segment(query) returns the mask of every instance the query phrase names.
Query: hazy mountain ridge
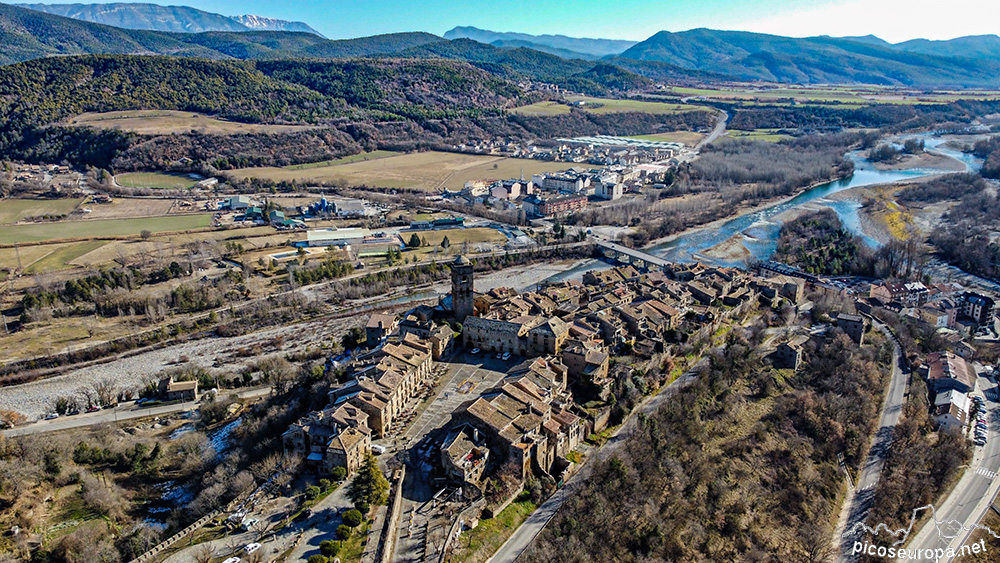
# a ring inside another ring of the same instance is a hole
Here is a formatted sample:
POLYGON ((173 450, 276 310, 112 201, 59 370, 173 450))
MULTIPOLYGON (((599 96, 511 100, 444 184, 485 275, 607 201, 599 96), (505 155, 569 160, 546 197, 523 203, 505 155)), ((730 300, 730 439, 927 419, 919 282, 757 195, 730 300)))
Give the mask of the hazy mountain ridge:
POLYGON ((498 46, 524 46, 562 56, 571 55, 577 58, 594 59, 620 54, 637 43, 636 41, 570 37, 562 35, 534 35, 522 33, 490 31, 470 26, 458 26, 443 34, 445 39, 456 39, 465 38, 498 46))
POLYGON ((309 32, 323 37, 308 24, 252 15, 230 17, 185 6, 167 6, 145 3, 74 4, 13 4, 19 7, 93 23, 113 26, 126 29, 184 33, 196 33, 214 31, 236 32, 257 30, 309 32))

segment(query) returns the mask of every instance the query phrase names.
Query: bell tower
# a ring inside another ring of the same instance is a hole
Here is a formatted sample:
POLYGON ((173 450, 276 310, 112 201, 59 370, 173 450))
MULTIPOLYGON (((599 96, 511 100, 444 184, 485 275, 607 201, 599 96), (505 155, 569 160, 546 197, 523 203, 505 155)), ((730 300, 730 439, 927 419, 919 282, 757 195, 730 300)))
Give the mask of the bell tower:
POLYGON ((452 293, 452 307, 455 318, 461 322, 467 317, 473 315, 474 309, 474 285, 473 266, 467 258, 460 255, 451 263, 452 293))

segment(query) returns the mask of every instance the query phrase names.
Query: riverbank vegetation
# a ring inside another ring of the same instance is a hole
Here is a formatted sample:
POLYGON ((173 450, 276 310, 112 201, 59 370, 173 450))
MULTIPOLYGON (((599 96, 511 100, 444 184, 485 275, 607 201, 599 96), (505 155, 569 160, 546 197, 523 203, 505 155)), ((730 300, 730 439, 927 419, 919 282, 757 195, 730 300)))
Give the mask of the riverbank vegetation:
POLYGON ((844 485, 836 454, 843 452, 848 467, 858 468, 875 428, 886 363, 892 354, 883 339, 873 338, 878 343, 858 349, 845 335, 837 333, 825 341, 808 343, 806 368, 796 373, 766 367, 752 343, 734 333, 725 348, 712 354, 708 368, 655 412, 639 416, 637 428, 624 437, 626 455, 593 462, 593 473, 582 489, 571 497, 524 555, 529 562, 688 560, 763 560, 822 561, 829 557, 832 526, 844 485))
POLYGON ((781 229, 776 250, 770 259, 796 267, 808 273, 839 276, 870 272, 871 253, 864 246, 863 240, 845 229, 834 211, 830 209, 823 210, 806 214, 784 224, 781 229))
POLYGON ((583 212, 570 217, 569 224, 613 224, 625 214, 636 219, 628 222, 636 227, 626 243, 639 246, 690 227, 734 214, 745 206, 789 195, 816 183, 850 175, 853 171, 853 162, 844 155, 849 149, 862 141, 861 134, 842 133, 838 134, 808 136, 774 143, 761 141, 735 141, 708 146, 696 161, 682 166, 669 179, 670 185, 656 193, 656 198, 643 204, 632 201, 583 212))
POLYGON ((1000 223, 1000 202, 987 183, 973 175, 954 175, 938 181, 935 188, 917 188, 915 193, 925 198, 959 200, 956 204, 943 215, 937 228, 930 233, 929 240, 939 255, 953 265, 969 273, 993 280, 1000 280, 1000 246, 995 238, 996 225, 1000 223))

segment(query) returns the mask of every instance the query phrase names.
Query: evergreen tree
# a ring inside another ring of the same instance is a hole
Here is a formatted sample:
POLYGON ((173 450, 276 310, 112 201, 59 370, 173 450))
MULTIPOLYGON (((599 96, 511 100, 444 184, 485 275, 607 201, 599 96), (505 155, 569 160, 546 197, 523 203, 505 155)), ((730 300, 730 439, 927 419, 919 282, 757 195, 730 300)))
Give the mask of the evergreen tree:
POLYGON ((375 457, 369 452, 366 456, 364 462, 358 472, 348 486, 347 493, 350 500, 356 504, 365 503, 372 505, 381 505, 386 504, 388 497, 389 484, 378 465, 375 457))

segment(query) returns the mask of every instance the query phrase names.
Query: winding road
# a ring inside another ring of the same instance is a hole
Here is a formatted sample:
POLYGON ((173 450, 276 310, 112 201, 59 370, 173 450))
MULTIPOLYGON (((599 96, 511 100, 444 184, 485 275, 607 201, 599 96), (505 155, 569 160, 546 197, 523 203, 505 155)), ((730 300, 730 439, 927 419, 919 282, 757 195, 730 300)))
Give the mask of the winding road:
POLYGON ((893 359, 891 376, 882 407, 879 426, 875 439, 869 450, 869 454, 854 489, 849 491, 844 503, 844 507, 850 506, 846 520, 841 516, 842 526, 838 527, 836 539, 841 548, 839 561, 855 561, 858 557, 850 555, 856 536, 843 534, 866 520, 872 504, 883 466, 890 450, 895 427, 899 420, 905 396, 908 372, 904 372, 901 368, 905 361, 900 343, 886 325, 874 319, 874 324, 893 344, 893 359))
POLYGON ((717 118, 717 122, 711 133, 698 143, 695 148, 696 151, 718 139, 726 131, 726 125, 729 116, 727 112, 720 110, 717 118))

